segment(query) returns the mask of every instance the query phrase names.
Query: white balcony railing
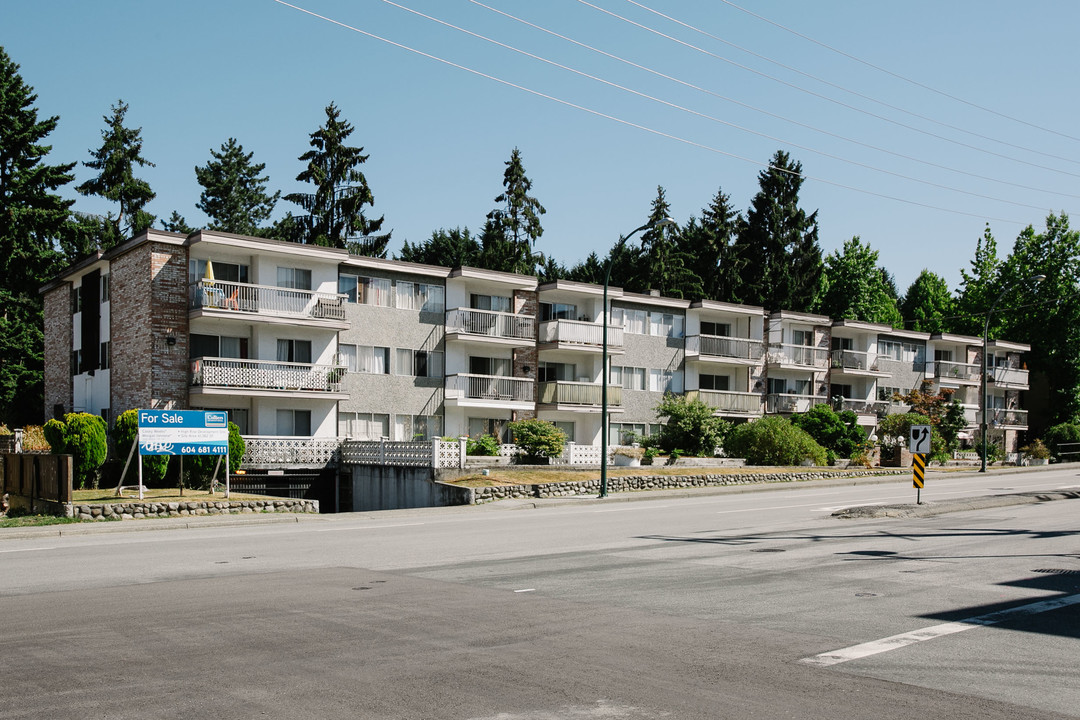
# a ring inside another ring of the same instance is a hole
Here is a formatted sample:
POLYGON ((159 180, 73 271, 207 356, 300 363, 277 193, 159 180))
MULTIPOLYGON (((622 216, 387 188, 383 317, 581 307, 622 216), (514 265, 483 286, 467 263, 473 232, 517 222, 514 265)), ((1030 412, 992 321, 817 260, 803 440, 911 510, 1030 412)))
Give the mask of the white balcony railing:
POLYGON ((976 381, 980 380, 981 365, 974 363, 962 363, 938 360, 933 362, 933 373, 934 377, 947 380, 950 379, 962 381, 976 381))
POLYGON ((764 399, 762 393, 708 390, 691 391, 688 396, 699 399, 713 409, 722 413, 761 414, 764 399))
MULTIPOLYGON (((598 407, 602 406, 602 388, 600 384, 562 381, 549 381, 540 383, 538 387, 539 395, 538 403, 544 404, 575 405, 598 407)), ((622 387, 608 384, 608 406, 621 406, 622 400, 622 387)))
POLYGON ((473 309, 458 308, 446 311, 446 332, 534 342, 536 338, 536 323, 534 317, 501 312, 473 309))
POLYGON ((493 400, 520 402, 533 402, 534 381, 532 379, 470 374, 455 374, 447 377, 446 384, 446 398, 493 400))
POLYGON ((827 402, 826 398, 817 396, 773 393, 766 395, 766 413, 801 413, 808 412, 814 405, 827 402))
POLYGON ((244 436, 245 450, 242 460, 242 465, 249 468, 267 466, 322 467, 337 461, 340 443, 337 438, 302 437, 292 436, 244 436))
POLYGON ((692 335, 686 337, 686 353, 691 356, 696 355, 706 357, 718 357, 759 361, 764 355, 764 345, 762 341, 754 339, 707 335, 692 335))
POLYGON ((875 415, 880 418, 885 417, 889 412, 890 403, 887 401, 879 401, 863 399, 857 399, 837 397, 833 399, 833 409, 837 411, 851 411, 860 415, 875 415))
POLYGON ((345 295, 233 282, 200 280, 189 285, 189 308, 194 309, 219 309, 267 315, 319 319, 344 320, 345 316, 344 305, 345 295))
POLYGON ((997 408, 990 408, 988 411, 988 423, 995 426, 1028 427, 1028 410, 997 408))
POLYGON ((831 350, 831 367, 835 369, 878 372, 881 357, 878 353, 874 353, 844 349, 831 350))
POLYGON ((787 344, 778 345, 769 349, 768 358, 770 363, 785 365, 796 365, 823 369, 827 367, 829 359, 829 353, 827 349, 810 346, 787 344))
POLYGON ((191 359, 191 386, 329 392, 340 392, 340 382, 347 369, 343 364, 323 365, 242 359, 204 357, 191 359))
MULTIPOLYGON (((580 345, 600 348, 603 344, 603 326, 592 322, 559 319, 540 323, 540 330, 539 343, 559 343, 580 345)), ((620 326, 614 326, 608 325, 608 347, 622 347, 624 343, 624 328, 620 326)))
POLYGON ((1020 386, 1027 387, 1029 384, 1029 371, 1024 369, 1014 368, 1000 366, 991 369, 988 381, 994 381, 999 387, 1010 386, 1020 386))

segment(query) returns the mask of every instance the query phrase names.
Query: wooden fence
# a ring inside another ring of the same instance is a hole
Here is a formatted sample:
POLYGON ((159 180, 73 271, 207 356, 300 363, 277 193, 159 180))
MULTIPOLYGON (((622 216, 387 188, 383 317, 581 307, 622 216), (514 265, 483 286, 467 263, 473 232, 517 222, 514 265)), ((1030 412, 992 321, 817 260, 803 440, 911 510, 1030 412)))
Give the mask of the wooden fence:
POLYGON ((43 509, 45 503, 71 503, 73 496, 72 486, 73 464, 71 455, 58 455, 29 453, 0 455, 0 490, 9 496, 9 501, 13 507, 27 507, 33 512, 43 509))

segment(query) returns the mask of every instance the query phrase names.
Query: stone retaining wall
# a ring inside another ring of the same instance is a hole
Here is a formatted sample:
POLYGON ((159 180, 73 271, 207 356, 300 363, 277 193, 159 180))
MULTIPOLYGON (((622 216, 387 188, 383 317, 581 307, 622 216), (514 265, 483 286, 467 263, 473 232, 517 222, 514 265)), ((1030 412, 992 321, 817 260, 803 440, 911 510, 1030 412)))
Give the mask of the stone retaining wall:
MULTIPOLYGON (((911 470, 883 470, 771 473, 677 475, 663 476, 649 475, 608 477, 608 492, 620 492, 771 483, 792 482, 829 478, 849 478, 873 476, 909 475, 911 470)), ((599 494, 601 481, 597 478, 586 481, 573 481, 532 485, 516 485, 472 488, 474 505, 505 499, 547 498, 591 494, 599 494)))
POLYGON ((84 520, 118 520, 234 514, 267 513, 319 513, 319 503, 316 499, 281 499, 172 502, 132 501, 103 504, 69 504, 65 506, 66 517, 74 517, 84 520))

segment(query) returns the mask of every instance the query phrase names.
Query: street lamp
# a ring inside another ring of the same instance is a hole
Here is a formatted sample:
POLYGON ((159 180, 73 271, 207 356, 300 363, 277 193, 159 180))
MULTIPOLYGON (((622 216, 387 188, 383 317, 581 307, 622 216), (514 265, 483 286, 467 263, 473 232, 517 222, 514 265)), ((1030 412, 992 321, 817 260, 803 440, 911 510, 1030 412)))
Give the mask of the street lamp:
POLYGON ((1036 283, 1045 279, 1045 275, 1037 274, 1006 286, 994 301, 987 313, 984 327, 982 351, 981 396, 980 400, 981 406, 981 461, 980 472, 986 472, 988 450, 987 445, 987 430, 988 426, 987 417, 988 401, 987 396, 988 366, 988 336, 990 320, 994 310, 1005 295, 1016 286, 1030 282, 1036 283))
POLYGON ((641 231, 652 229, 660 229, 664 227, 677 224, 671 217, 665 217, 655 222, 647 223, 620 237, 619 241, 610 254, 605 265, 605 275, 603 288, 602 333, 602 364, 601 397, 602 404, 601 419, 601 481, 600 498, 606 497, 608 485, 607 478, 608 422, 608 401, 607 388, 609 377, 608 354, 608 327, 609 319, 608 296, 612 261, 615 255, 632 236, 641 231))

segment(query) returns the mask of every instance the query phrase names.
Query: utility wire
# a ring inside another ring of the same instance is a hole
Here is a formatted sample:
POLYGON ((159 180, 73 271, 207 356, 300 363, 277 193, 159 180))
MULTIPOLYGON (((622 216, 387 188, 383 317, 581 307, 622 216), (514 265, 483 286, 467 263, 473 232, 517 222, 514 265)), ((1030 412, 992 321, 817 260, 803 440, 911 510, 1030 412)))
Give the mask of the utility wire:
POLYGON ((575 45, 688 88, 765 115, 836 139, 916 163, 982 180, 1036 192, 1078 199, 1079 195, 1044 188, 1040 188, 983 175, 951 167, 864 142, 787 117, 718 93, 703 87, 696 85, 579 41, 524 19, 510 14, 476 0, 468 0, 473 4, 505 17, 575 45))
MULTIPOLYGON (((634 0, 625 1, 651 13, 764 61, 841 91, 901 113, 956 131, 981 139, 1034 154, 1079 165, 1080 161, 1062 157, 1057 154, 1041 151, 982 134, 964 127, 950 124, 899 106, 894 105, 812 74, 746 48, 700 28, 663 13, 634 0)), ((730 3, 726 3, 741 10, 730 3)))
POLYGON ((815 39, 755 13, 727 0, 719 0, 731 7, 819 46, 861 64, 923 89, 977 109, 1020 124, 1071 140, 1080 142, 1080 138, 1018 118, 997 111, 977 104, 909 78, 872 63, 815 39))
POLYGON ((1030 223, 1013 219, 990 217, 980 214, 953 209, 889 195, 802 173, 797 173, 714 147, 659 130, 553 96, 408 46, 323 15, 283 0, 272 0, 276 3, 356 33, 440 63, 576 110, 683 144, 770 170, 782 171, 805 179, 871 196, 915 206, 973 218, 1024 226, 1030 223))
POLYGON ((596 5, 586 0, 575 0, 579 3, 651 33, 746 71, 773 81, 803 93, 908 130, 992 156, 1048 171, 1076 177, 1080 175, 1066 171, 1032 162, 980 147, 919 128, 855 106, 813 91, 769 74, 754 69, 630 19, 596 5))

